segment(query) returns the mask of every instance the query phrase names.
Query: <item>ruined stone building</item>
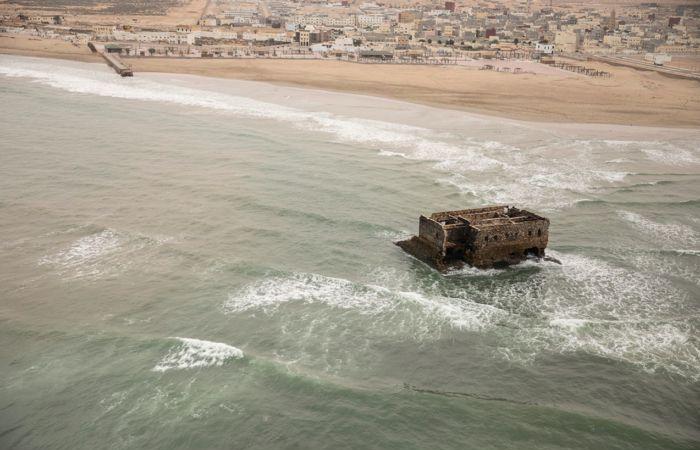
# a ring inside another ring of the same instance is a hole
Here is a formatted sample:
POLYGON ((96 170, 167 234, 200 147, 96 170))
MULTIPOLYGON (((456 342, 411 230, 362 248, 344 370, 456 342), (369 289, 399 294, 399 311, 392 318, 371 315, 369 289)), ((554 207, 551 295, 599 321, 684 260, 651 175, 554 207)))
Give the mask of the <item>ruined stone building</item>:
POLYGON ((417 258, 434 266, 439 270, 462 266, 465 263, 478 268, 487 268, 515 264, 529 257, 544 257, 548 239, 549 220, 528 211, 509 206, 491 206, 481 208, 433 213, 430 217, 421 216, 419 220, 419 235, 396 243, 400 247, 417 258))

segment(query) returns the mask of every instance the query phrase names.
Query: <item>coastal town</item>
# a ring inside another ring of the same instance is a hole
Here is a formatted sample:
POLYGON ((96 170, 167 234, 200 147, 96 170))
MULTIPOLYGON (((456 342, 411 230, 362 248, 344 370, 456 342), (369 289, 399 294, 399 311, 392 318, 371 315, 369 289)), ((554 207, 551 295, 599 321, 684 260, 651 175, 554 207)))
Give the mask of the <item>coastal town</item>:
POLYGON ((328 59, 367 63, 462 65, 514 73, 528 69, 506 63, 513 60, 541 62, 592 76, 610 76, 606 71, 586 69, 584 61, 590 60, 655 70, 690 78, 700 78, 700 4, 635 3, 617 7, 533 0, 505 1, 367 1, 217 0, 194 2, 150 2, 149 10, 140 10, 138 3, 115 4, 106 9, 80 7, 51 10, 51 3, 20 1, 0 3, 0 36, 16 36, 67 41, 79 47, 92 43, 122 58, 217 58, 328 59), (173 5, 192 9, 173 18, 166 13, 173 5), (160 16, 164 20, 142 20, 160 16))

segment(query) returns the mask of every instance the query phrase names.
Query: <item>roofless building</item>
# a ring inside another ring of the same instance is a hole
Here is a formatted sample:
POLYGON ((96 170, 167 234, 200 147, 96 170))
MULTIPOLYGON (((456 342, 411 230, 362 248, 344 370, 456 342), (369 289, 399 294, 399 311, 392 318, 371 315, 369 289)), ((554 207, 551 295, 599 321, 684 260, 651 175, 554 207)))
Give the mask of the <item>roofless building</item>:
POLYGON ((444 270, 466 264, 479 268, 488 268, 516 264, 530 257, 544 257, 548 239, 549 220, 528 211, 509 206, 490 206, 481 208, 433 213, 430 217, 421 216, 419 220, 419 235, 396 243, 403 250, 440 270, 444 270))

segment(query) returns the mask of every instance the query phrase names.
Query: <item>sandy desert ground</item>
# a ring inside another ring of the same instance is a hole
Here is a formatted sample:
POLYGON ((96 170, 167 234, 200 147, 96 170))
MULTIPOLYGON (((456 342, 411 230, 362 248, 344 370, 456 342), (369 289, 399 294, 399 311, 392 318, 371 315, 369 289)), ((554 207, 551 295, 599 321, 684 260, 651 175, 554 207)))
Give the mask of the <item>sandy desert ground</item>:
POLYGON ((20 4, 10 4, 4 0, 0 0, 0 14, 16 15, 20 12, 47 15, 55 14, 62 15, 66 24, 75 25, 122 24, 137 25, 142 27, 157 26, 175 26, 180 24, 191 25, 196 24, 208 5, 208 0, 191 0, 179 6, 168 9, 167 14, 159 15, 137 14, 85 14, 85 8, 58 8, 52 9, 51 2, 47 2, 45 7, 39 8, 28 7, 20 4))

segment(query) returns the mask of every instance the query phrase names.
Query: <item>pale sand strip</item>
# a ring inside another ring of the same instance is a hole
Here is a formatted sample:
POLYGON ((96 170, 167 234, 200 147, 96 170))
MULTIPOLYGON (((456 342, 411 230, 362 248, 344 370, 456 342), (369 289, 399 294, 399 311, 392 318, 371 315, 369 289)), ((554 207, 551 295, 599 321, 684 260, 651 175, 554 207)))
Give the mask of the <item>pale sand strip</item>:
MULTIPOLYGON (((700 127, 700 82, 667 77, 656 73, 606 65, 601 63, 585 63, 613 73, 610 79, 589 78, 582 75, 514 74, 489 72, 457 67, 372 65, 333 61, 168 59, 148 58, 124 58, 133 67, 137 77, 139 71, 189 74, 214 77, 262 81, 294 86, 381 96, 444 108, 456 109, 523 120, 550 122, 596 123, 670 127, 700 127)), ((0 53, 7 53, 95 62, 101 61, 84 48, 60 41, 40 41, 17 37, 13 39, 0 36, 0 53)))

